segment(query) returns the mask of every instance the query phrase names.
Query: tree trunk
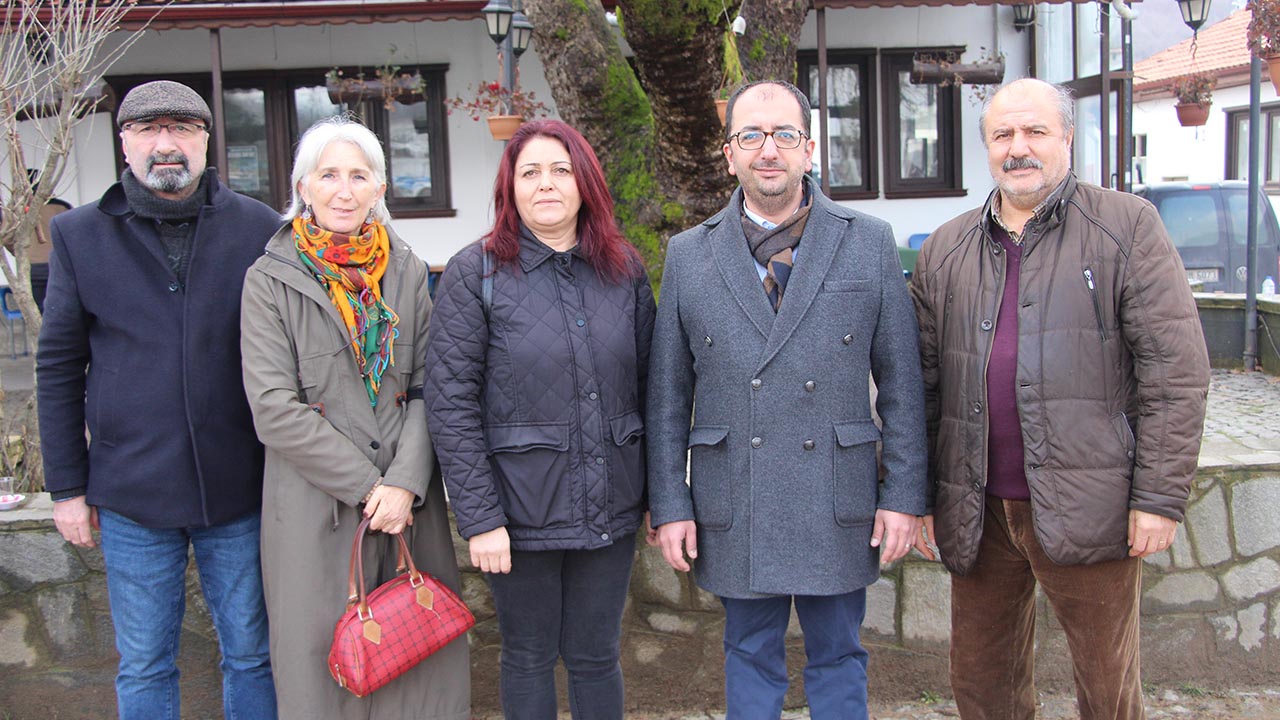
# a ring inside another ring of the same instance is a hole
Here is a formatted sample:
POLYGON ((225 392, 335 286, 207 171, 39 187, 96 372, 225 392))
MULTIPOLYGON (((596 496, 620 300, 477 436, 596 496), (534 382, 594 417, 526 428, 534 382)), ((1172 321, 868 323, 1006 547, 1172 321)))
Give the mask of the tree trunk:
POLYGON ((784 80, 794 84, 796 80, 796 61, 795 54, 799 43, 800 35, 810 4, 809 0, 753 0, 746 5, 744 18, 747 22, 746 32, 738 41, 739 53, 747 81, 766 80, 784 80))

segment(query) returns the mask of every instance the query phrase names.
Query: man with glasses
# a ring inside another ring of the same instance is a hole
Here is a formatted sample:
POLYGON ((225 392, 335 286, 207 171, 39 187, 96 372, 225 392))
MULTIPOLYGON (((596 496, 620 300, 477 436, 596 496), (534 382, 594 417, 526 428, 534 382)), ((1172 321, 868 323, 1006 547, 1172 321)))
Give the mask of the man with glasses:
POLYGON ((694 568, 698 585, 719 597, 725 608, 726 691, 729 720, 779 718, 788 683, 784 641, 793 602, 804 637, 807 665, 803 675, 810 713, 817 720, 866 718, 867 655, 859 640, 868 584, 909 549, 926 502, 923 399, 916 326, 891 229, 884 222, 831 202, 806 174, 811 167, 810 108, 806 96, 790 84, 770 81, 746 85, 729 101, 724 156, 741 185, 722 212, 670 240, 652 348, 647 423, 651 515, 666 562, 681 572, 694 568), (872 418, 868 375, 876 380, 881 430, 872 418), (884 480, 878 477, 877 440, 883 441, 884 480))
POLYGON ((205 167, 211 113, 205 101, 188 86, 159 80, 135 88, 122 100, 117 117, 127 169, 99 201, 58 215, 51 223, 50 275, 37 359, 39 416, 46 486, 54 499, 54 523, 68 543, 87 548, 96 546, 92 529, 99 528, 119 660, 116 684, 119 718, 179 718, 180 704, 176 661, 184 611, 188 549, 193 547, 202 589, 220 641, 226 718, 274 718, 276 714, 259 559, 259 535, 263 450, 256 438, 241 379, 239 325, 242 278, 281 221, 271 209, 220 184, 216 171, 205 167))

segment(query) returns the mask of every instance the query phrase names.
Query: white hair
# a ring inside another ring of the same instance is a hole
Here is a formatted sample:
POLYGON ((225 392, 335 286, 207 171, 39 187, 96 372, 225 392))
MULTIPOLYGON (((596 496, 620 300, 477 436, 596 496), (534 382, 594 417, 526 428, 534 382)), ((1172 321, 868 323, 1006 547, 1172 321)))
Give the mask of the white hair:
MULTIPOLYGON (((298 143, 291 176, 291 203, 281 218, 288 222, 299 216, 306 205, 298 189, 300 184, 317 169, 322 153, 332 142, 347 142, 359 149, 368 163, 378 184, 387 184, 386 160, 381 144, 372 131, 348 116, 338 115, 318 121, 305 132, 298 143)), ((373 219, 384 224, 390 221, 390 214, 386 205, 385 194, 373 206, 373 219)))

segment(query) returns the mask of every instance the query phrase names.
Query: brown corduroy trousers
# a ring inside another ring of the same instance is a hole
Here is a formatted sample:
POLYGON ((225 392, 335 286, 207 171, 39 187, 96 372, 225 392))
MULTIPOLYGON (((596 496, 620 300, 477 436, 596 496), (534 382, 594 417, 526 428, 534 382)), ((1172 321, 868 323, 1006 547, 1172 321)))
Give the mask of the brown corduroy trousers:
POLYGON ((951 685, 963 720, 1034 720, 1037 704, 1034 683, 1035 590, 1038 582, 1068 638, 1081 720, 1142 720, 1145 716, 1140 678, 1139 625, 1141 559, 1131 558, 1090 565, 1058 566, 1045 555, 1034 533, 1030 503, 988 497, 977 565, 967 576, 952 576, 951 685))

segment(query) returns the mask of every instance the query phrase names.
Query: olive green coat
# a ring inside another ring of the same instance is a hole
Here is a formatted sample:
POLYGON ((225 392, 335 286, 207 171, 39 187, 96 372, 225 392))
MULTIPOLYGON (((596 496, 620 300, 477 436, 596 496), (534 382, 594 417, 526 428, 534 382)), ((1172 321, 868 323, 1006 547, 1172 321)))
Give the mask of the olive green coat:
MULTIPOLYGON (((319 720, 326 718, 467 720, 470 716, 469 655, 465 635, 367 698, 360 699, 335 684, 326 665, 334 625, 345 609, 350 545, 361 515, 357 507, 381 476, 384 484, 412 490, 417 497, 410 537, 416 566, 457 590, 459 582, 440 478, 434 463, 421 397, 397 403, 397 394, 422 386, 425 367, 425 341, 431 305, 427 292, 427 267, 392 233, 390 264, 381 282, 382 296, 399 316, 393 366, 383 374, 376 408, 371 408, 345 327, 324 289, 300 263, 287 225, 269 241, 265 254, 249 269, 242 294, 242 348, 245 385, 258 434, 266 448, 262 529, 262 566, 270 628, 270 646, 280 717, 319 720)), ((389 536, 375 535, 365 546, 366 581, 370 590, 393 575, 395 557, 389 536)))

